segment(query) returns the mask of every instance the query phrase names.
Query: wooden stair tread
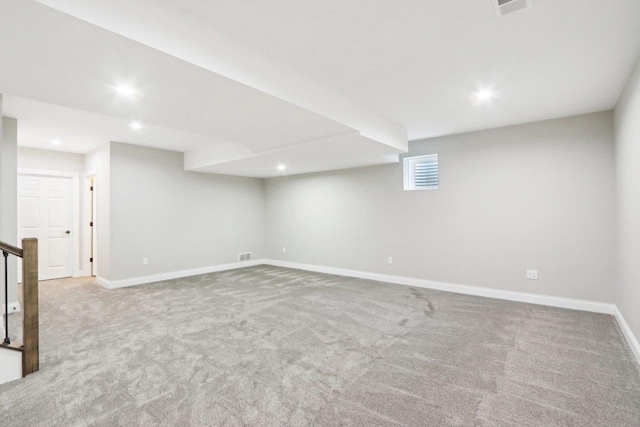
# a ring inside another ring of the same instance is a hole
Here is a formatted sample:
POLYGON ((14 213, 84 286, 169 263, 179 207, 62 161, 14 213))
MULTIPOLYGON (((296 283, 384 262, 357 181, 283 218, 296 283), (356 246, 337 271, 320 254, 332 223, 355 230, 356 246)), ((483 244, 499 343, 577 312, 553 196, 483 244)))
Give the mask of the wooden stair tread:
POLYGON ((0 348, 4 348, 10 350, 18 351, 20 352, 24 352, 24 347, 22 344, 14 342, 10 344, 0 343, 0 348))

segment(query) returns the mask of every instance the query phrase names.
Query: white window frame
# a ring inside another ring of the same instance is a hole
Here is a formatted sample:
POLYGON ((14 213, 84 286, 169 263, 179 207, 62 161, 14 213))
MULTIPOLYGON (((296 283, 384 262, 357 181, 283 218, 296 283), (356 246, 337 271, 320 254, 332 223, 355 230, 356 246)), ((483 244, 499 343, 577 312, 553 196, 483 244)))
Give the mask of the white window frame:
POLYGON ((439 162, 438 153, 430 154, 417 156, 405 157, 403 161, 404 190, 407 191, 432 190, 437 190, 439 187, 440 178, 439 173, 439 162), (415 171, 414 164, 428 159, 431 160, 435 159, 435 161, 438 165, 438 185, 426 187, 415 187, 415 178, 414 173, 415 171))

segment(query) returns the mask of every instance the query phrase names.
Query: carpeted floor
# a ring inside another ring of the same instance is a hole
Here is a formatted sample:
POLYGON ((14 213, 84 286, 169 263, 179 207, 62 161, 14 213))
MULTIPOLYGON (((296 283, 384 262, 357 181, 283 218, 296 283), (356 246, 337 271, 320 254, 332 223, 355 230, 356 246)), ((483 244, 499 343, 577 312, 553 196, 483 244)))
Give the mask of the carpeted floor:
POLYGON ((41 283, 41 371, 22 380, 0 386, 0 426, 152 425, 357 426, 640 426, 640 371, 612 316, 538 306, 266 266, 261 266, 109 291, 84 278, 41 283))

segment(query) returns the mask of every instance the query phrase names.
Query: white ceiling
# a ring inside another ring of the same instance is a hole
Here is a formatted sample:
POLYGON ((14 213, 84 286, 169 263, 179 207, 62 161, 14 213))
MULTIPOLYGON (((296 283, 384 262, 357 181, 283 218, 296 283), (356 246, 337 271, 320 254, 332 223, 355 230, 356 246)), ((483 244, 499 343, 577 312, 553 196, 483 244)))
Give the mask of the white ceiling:
POLYGON ((38 0, 58 10, 27 1, 0 0, 0 93, 11 94, 5 110, 21 119, 21 145, 46 145, 49 133, 70 132, 60 150, 86 152, 101 139, 179 150, 199 162, 186 168, 215 173, 276 175, 274 163, 285 157, 291 174, 391 162, 406 148, 407 137, 416 139, 611 109, 615 104, 640 50, 640 0, 617 0, 614 5, 598 0, 535 0, 533 9, 497 20, 491 0, 451 0, 440 2, 417 0, 324 1, 180 0, 38 0), (119 99, 112 91, 116 82, 135 84, 142 94, 135 101, 119 99), (469 100, 474 90, 491 87, 497 96, 490 104, 477 105, 469 100), (145 122, 144 132, 133 132, 125 127, 131 118, 145 122))
POLYGON ((398 162, 399 156, 392 151, 384 144, 366 138, 354 133, 309 142, 282 149, 269 151, 250 157, 239 156, 235 158, 228 156, 218 163, 202 165, 202 152, 198 150, 191 151, 185 154, 185 169, 190 171, 258 177, 273 176, 317 172, 327 170, 323 165, 331 164, 333 169, 343 169, 392 163, 398 162), (286 169, 278 172, 277 165, 284 165, 286 169))
POLYGON ((497 20, 492 0, 454 0, 438 1, 412 0, 323 1, 273 0, 263 2, 251 0, 170 0, 183 11, 207 20, 210 24, 269 56, 339 91, 354 100, 388 117, 407 128, 410 140, 610 109, 614 107, 640 51, 640 1, 636 0, 533 0, 533 9, 497 20), (479 107, 469 102, 469 96, 476 88, 494 88, 499 96, 491 108, 479 107))
MULTIPOLYGON (((242 161, 272 150, 286 150, 311 141, 323 141, 330 137, 367 131, 354 122, 355 127, 346 126, 342 121, 329 118, 226 77, 34 2, 13 2, 2 0, 0 5, 0 93, 6 94, 5 114, 19 119, 19 145, 86 153, 98 144, 116 141, 188 152, 208 147, 220 148, 209 152, 211 156, 200 160, 211 163, 219 163, 220 155, 227 156, 226 151, 243 152, 242 159, 234 158, 234 168, 226 168, 227 173, 243 175, 246 168, 242 161), (119 96, 114 89, 121 82, 137 88, 137 94, 131 98, 119 96), (131 120, 141 121, 145 128, 134 132, 127 127, 131 120), (54 138, 64 142, 57 147, 50 143, 54 138)), ((333 169, 344 165, 329 158, 310 162, 309 170, 333 169)), ((397 154, 400 150, 383 142, 384 155, 397 154)), ((276 164, 264 166, 265 176, 276 175, 276 164)), ((363 147, 365 156, 380 151, 374 144, 363 147)), ((355 166, 361 161, 353 158, 348 164, 355 166)))
POLYGON ((4 2, 0 17, 0 49, 2 60, 0 71, 0 88, 4 93, 77 109, 163 126, 208 136, 213 142, 232 141, 247 145, 253 150, 259 151, 283 146, 300 141, 326 137, 346 132, 352 129, 264 93, 87 23, 33 3, 9 2, 4 2), (122 82, 138 88, 139 95, 134 99, 118 96, 113 87, 122 82))
POLYGON ((142 129, 135 130, 130 127, 130 120, 112 116, 68 108, 13 96, 3 95, 3 116, 20 118, 19 134, 20 146, 84 154, 95 149, 109 141, 123 142, 175 151, 189 151, 207 145, 211 139, 204 136, 148 124, 144 125, 142 129), (56 146, 52 145, 52 139, 60 140, 60 145, 56 146))
POLYGON ((254 89, 357 130, 365 137, 376 140, 402 151, 407 149, 406 129, 391 120, 348 98, 339 92, 265 55, 219 30, 204 19, 182 11, 169 1, 157 0, 111 0, 107 2, 100 0, 38 0, 39 2, 145 45, 254 89))

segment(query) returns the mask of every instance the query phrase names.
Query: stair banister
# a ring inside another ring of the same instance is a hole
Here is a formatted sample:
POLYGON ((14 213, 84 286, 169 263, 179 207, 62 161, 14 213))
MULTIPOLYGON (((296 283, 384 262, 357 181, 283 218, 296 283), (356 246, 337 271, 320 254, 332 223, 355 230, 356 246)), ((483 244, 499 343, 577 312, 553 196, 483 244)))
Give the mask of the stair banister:
POLYGON ((22 352, 22 377, 39 370, 39 312, 38 289, 38 241, 34 238, 22 239, 22 249, 0 241, 0 249, 3 254, 5 269, 5 279, 4 283, 5 291, 5 337, 0 347, 22 352), (23 292, 23 344, 11 343, 9 338, 8 295, 8 258, 9 254, 23 259, 23 278, 22 282, 23 292))

